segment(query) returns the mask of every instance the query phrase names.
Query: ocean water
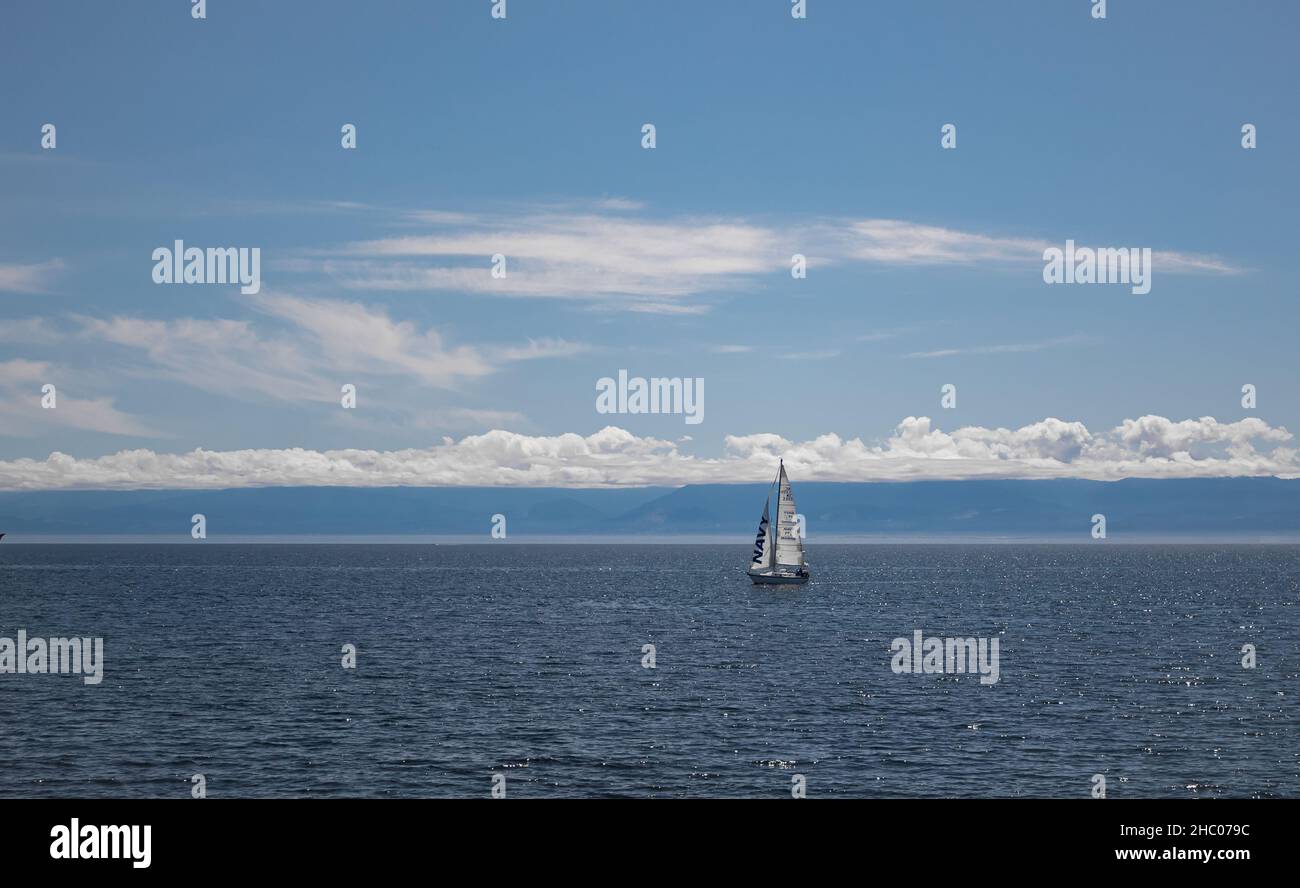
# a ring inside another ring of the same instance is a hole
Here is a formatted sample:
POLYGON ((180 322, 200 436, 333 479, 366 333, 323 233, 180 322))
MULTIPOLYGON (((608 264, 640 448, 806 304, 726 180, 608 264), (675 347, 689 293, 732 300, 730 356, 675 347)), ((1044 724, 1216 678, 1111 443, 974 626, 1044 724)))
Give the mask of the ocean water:
POLYGON ((801 588, 754 588, 742 574, 749 546, 575 545, 0 545, 0 636, 99 636, 104 639, 105 679, 90 687, 74 676, 0 674, 0 796, 189 797, 192 774, 203 773, 210 797, 489 796, 494 774, 504 774, 507 797, 789 797, 794 775, 805 777, 808 797, 1087 797, 1100 773, 1110 797, 1300 796, 1300 546, 952 545, 819 545, 810 543, 815 582, 801 588), (889 643, 918 629, 928 635, 998 638, 999 682, 987 686, 971 675, 895 674, 889 643), (344 643, 357 645, 357 668, 340 667, 344 643), (1256 645, 1257 668, 1242 668, 1242 645, 1256 645), (642 668, 645 644, 655 645, 656 669, 642 668))

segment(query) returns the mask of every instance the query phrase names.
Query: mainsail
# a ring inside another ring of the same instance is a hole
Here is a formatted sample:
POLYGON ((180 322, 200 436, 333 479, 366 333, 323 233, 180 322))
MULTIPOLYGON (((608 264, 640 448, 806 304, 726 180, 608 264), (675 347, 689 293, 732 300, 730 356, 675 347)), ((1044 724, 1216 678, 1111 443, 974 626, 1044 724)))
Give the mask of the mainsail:
POLYGON ((790 483, 782 462, 779 473, 778 511, 775 538, 775 562, 778 567, 803 567, 805 562, 803 544, 800 537, 795 504, 790 483))

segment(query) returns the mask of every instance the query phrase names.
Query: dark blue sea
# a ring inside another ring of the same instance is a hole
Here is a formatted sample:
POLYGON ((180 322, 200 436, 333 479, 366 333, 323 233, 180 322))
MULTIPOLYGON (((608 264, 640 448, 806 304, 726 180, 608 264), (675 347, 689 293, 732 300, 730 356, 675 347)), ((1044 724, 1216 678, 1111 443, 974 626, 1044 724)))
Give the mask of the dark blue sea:
POLYGON ((193 774, 204 774, 208 797, 411 796, 489 797, 494 774, 504 774, 507 797, 790 797, 794 775, 804 776, 808 797, 1088 797, 1101 773, 1109 797, 1298 797, 1300 787, 1300 547, 1276 545, 809 545, 815 580, 806 587, 756 588, 742 575, 748 545, 235 545, 208 542, 178 545, 0 545, 0 636, 102 636, 105 678, 94 687, 71 675, 0 674, 0 797, 189 797, 193 774), (890 642, 919 630, 928 635, 999 639, 999 681, 989 686, 970 674, 912 675, 892 672, 890 642), (356 669, 340 666, 345 643, 357 646, 356 669), (1257 667, 1242 667, 1244 644, 1256 646, 1257 667), (642 668, 646 644, 655 645, 655 669, 642 668))

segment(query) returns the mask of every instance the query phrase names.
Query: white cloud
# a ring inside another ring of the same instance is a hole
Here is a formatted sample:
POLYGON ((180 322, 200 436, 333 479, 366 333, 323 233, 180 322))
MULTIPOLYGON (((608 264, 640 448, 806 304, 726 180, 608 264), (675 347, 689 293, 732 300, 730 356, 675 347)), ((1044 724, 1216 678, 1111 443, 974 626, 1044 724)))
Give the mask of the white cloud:
POLYGON ((1254 418, 1223 424, 1211 417, 1178 422, 1147 415, 1094 435, 1081 423, 1050 418, 1017 429, 964 427, 943 433, 927 417, 908 417, 879 445, 829 434, 798 443, 773 434, 726 436, 723 456, 705 459, 683 451, 690 439, 671 441, 639 436, 612 426, 590 435, 531 436, 497 429, 428 448, 392 451, 275 449, 165 454, 140 449, 84 460, 56 452, 44 460, 0 460, 0 489, 121 488, 214 488, 312 485, 335 486, 517 486, 602 487, 769 481, 781 457, 794 477, 804 481, 858 481, 995 478, 1077 478, 1275 476, 1300 477, 1300 459, 1289 432, 1254 418))
POLYGON ((709 307, 705 305, 676 304, 660 302, 635 302, 622 307, 629 311, 644 313, 678 315, 700 315, 708 313, 709 307))
MULTIPOLYGON (((887 219, 869 219, 825 225, 818 229, 817 242, 835 244, 831 254, 866 262, 893 265, 919 265, 1041 263, 1044 250, 1050 247, 1062 247, 1066 237, 1056 240, 979 234, 941 227, 887 219)), ((1152 256, 1153 268, 1160 273, 1184 274, 1189 273, 1234 274, 1240 270, 1214 256, 1153 249, 1152 256)), ((1074 237, 1081 247, 1093 245, 1087 238, 1074 237)), ((1132 246, 1098 242, 1097 246, 1132 246)))
POLYGON ((825 360, 834 358, 839 356, 840 352, 836 350, 818 350, 816 351, 798 352, 784 353, 777 356, 785 360, 825 360))
POLYGON ((184 318, 166 321, 118 316, 108 319, 77 317, 83 336, 131 349, 149 360, 134 373, 150 378, 164 378, 210 392, 244 399, 265 398, 290 401, 334 399, 338 385, 322 377, 318 359, 299 342, 281 338, 263 338, 247 320, 184 318))
POLYGON ((1211 417, 1175 422, 1163 417, 1147 415, 1138 419, 1125 420, 1115 431, 1116 443, 1127 450, 1146 455, 1169 458, 1202 444, 1223 444, 1230 453, 1248 455, 1252 450, 1254 441, 1282 444, 1293 436, 1283 428, 1273 428, 1259 418, 1250 418, 1231 423, 1220 423, 1211 417))
POLYGON ((777 233, 742 221, 686 218, 669 222, 638 221, 623 215, 545 213, 501 220, 483 217, 470 224, 448 224, 445 231, 428 235, 395 237, 350 244, 344 252, 356 258, 327 260, 322 267, 347 287, 383 290, 449 290, 517 296, 595 299, 616 295, 655 301, 741 285, 743 277, 773 270, 786 260, 777 233), (488 258, 499 252, 507 257, 507 277, 493 278, 488 258), (429 260, 457 260, 455 265, 427 264, 429 260))
POLYGON ((894 331, 888 330, 875 330, 855 337, 856 341, 861 342, 880 342, 890 340, 896 338, 904 332, 908 332, 901 330, 894 331))
POLYGON ((62 338, 61 334, 45 319, 37 317, 29 318, 7 319, 0 321, 0 342, 24 344, 47 344, 57 342, 62 338))
POLYGON ((27 437, 55 428, 68 428, 125 436, 160 437, 157 433, 136 418, 118 409, 112 398, 80 396, 94 382, 84 373, 79 373, 41 361, 14 359, 0 362, 0 436, 27 437), (55 406, 51 408, 42 407, 42 389, 45 384, 55 385, 55 406))
POLYGON ((49 381, 50 369, 48 362, 34 361, 23 359, 14 359, 0 363, 0 384, 11 385, 24 385, 32 383, 40 384, 49 381))
POLYGON ((314 340, 312 351, 317 351, 331 366, 344 370, 382 375, 402 375, 432 387, 449 388, 459 379, 479 377, 492 372, 492 367, 478 350, 469 346, 447 347, 437 329, 431 328, 421 331, 408 321, 394 321, 386 312, 357 303, 332 300, 308 299, 290 296, 266 296, 255 303, 264 312, 287 321, 314 340))
POLYGON ((626 211, 639 210, 645 207, 644 202, 632 199, 614 196, 604 198, 597 202, 598 206, 604 209, 626 211))
POLYGON ((530 339, 525 345, 517 346, 493 347, 486 349, 487 353, 497 360, 504 361, 518 361, 572 356, 592 351, 590 346, 557 338, 530 339))
MULTIPOLYGON (((807 254, 811 266, 864 264, 898 266, 1041 265, 1043 250, 1066 240, 984 234, 891 219, 839 219, 793 220, 777 225, 740 218, 673 217, 660 220, 639 219, 629 214, 642 208, 634 202, 611 198, 577 209, 557 207, 488 214, 424 211, 405 214, 405 220, 434 228, 432 233, 389 237, 353 243, 282 266, 287 270, 325 272, 346 288, 386 291, 449 291, 519 297, 554 298, 611 302, 628 309, 668 313, 691 297, 728 292, 752 284, 754 276, 787 271, 793 252, 807 254), (492 278, 488 258, 499 252, 507 257, 507 277, 492 278)), ((1159 273, 1231 273, 1237 269, 1214 256, 1155 250, 1152 262, 1159 273)), ((701 311, 703 306, 687 305, 676 310, 701 311)))
POLYGON ((868 219, 821 227, 821 241, 836 244, 836 254, 866 262, 891 265, 931 265, 1040 260, 1045 243, 1023 238, 991 236, 890 219, 868 219))
POLYGON ((965 355, 980 355, 1010 353, 1025 353, 1041 351, 1058 346, 1072 344, 1085 341, 1083 336, 1067 336, 1031 343, 1009 344, 940 349, 908 353, 905 357, 912 358, 935 358, 965 355))
POLYGON ((40 263, 24 264, 10 264, 0 263, 0 291, 7 291, 23 293, 42 293, 47 291, 54 277, 64 266, 63 260, 55 259, 40 263))
POLYGON ((337 400, 341 378, 394 377, 431 388, 454 389, 461 382, 487 376, 509 362, 570 356, 586 350, 588 346, 559 339, 531 339, 521 344, 449 346, 439 331, 392 318, 385 310, 354 302, 264 293, 250 301, 260 313, 282 323, 285 329, 263 330, 248 320, 183 318, 166 321, 117 316, 109 319, 74 317, 83 336, 131 349, 149 361, 135 372, 139 375, 160 376, 211 392, 242 398, 321 402, 337 400))
POLYGON ((516 411, 463 408, 452 408, 440 412, 439 418, 445 422, 449 422, 463 426, 490 427, 513 423, 523 423, 528 421, 525 415, 516 411))

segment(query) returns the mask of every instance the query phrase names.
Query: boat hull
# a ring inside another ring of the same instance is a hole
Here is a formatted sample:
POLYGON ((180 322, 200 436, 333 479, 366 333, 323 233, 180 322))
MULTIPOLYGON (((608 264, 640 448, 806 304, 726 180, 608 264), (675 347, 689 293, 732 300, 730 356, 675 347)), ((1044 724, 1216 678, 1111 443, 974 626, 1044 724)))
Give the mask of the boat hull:
POLYGON ((810 578, 809 574, 779 573, 761 573, 747 572, 754 585, 802 585, 807 583, 810 578))

